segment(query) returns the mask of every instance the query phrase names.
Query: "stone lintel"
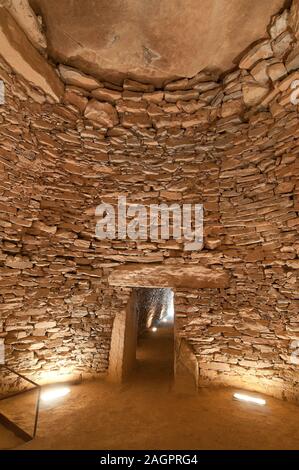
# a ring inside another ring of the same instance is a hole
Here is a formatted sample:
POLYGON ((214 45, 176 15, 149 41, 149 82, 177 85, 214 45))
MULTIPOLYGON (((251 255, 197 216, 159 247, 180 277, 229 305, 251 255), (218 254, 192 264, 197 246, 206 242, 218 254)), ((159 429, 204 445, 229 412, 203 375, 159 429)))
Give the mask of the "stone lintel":
POLYGON ((152 287, 195 288, 225 288, 229 286, 229 275, 222 269, 213 269, 198 265, 181 265, 141 264, 127 264, 116 268, 110 275, 108 281, 111 286, 142 287, 152 287))

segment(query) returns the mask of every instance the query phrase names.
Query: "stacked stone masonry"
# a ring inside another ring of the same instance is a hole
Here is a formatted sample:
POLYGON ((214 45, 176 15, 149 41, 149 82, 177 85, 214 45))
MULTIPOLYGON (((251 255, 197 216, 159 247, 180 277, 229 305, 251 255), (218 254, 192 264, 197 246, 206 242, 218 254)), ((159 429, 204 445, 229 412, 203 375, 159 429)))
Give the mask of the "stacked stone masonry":
POLYGON ((192 346, 198 360, 200 383, 242 386, 292 400, 299 400, 299 367, 291 361, 292 343, 299 339, 299 216, 299 107, 291 101, 294 80, 299 80, 298 3, 294 2, 292 8, 273 18, 267 36, 246 52, 235 69, 220 77, 213 73, 201 72, 196 76, 165 84, 163 89, 126 79, 122 87, 103 82, 64 65, 57 66, 57 79, 63 82, 63 96, 58 103, 40 88, 34 86, 8 64, 8 57, 1 59, 0 76, 5 85, 5 103, 0 108, 0 336, 4 339, 7 364, 23 373, 41 381, 65 373, 99 374, 107 372, 112 325, 116 310, 125 309, 131 290, 109 286, 107 279, 114 268, 124 263, 156 263, 194 265, 224 269, 229 275, 229 287, 221 289, 177 289, 175 293, 176 333, 192 346), (108 240, 102 241, 95 238, 95 207, 103 201, 115 203, 118 195, 127 195, 128 201, 146 204, 162 202, 199 203, 204 204, 204 248, 196 252, 184 251, 182 245, 174 240, 157 242, 108 240))

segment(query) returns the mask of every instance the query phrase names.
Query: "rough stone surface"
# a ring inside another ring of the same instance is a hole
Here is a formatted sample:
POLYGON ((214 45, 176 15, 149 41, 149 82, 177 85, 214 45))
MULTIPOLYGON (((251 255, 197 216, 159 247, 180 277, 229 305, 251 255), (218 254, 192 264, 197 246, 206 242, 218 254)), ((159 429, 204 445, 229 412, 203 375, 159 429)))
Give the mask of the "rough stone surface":
POLYGON ((250 44, 264 36, 270 17, 278 12, 284 5, 284 0, 220 0, 186 0, 182 2, 167 0, 156 0, 149 2, 142 2, 138 0, 102 0, 98 2, 91 0, 76 0, 74 7, 70 8, 68 0, 31 0, 31 5, 42 14, 46 27, 50 55, 56 61, 71 65, 108 81, 120 83, 126 78, 143 79, 144 83, 151 81, 158 84, 175 77, 192 77, 205 68, 210 67, 224 71, 234 66, 236 57, 250 44))
POLYGON ((0 32, 1 54, 13 69, 17 73, 52 97, 55 101, 59 101, 63 92, 63 86, 54 70, 36 50, 29 41, 23 32, 8 11, 0 6, 0 32))
POLYGON ((276 38, 286 31, 288 27, 289 14, 289 10, 284 10, 284 12, 280 15, 276 15, 278 16, 274 17, 271 23, 269 32, 272 39, 276 38))
POLYGON ((94 78, 83 73, 73 68, 62 65, 59 66, 59 71, 62 78, 65 83, 76 86, 81 87, 87 90, 91 91, 100 87, 101 85, 99 81, 94 78))
POLYGON ((115 109, 111 104, 107 103, 100 102, 94 99, 89 101, 84 114, 86 118, 96 122, 106 127, 112 127, 118 124, 118 117, 117 113, 115 109))
POLYGON ((268 40, 264 40, 252 48, 251 48, 247 54, 241 61, 239 65, 241 69, 249 69, 253 66, 259 61, 263 59, 267 59, 273 56, 273 53, 270 41, 268 40))
POLYGON ((243 96, 245 105, 249 106, 253 106, 261 102, 264 97, 268 94, 269 88, 265 86, 262 86, 256 83, 252 83, 248 82, 243 85, 243 96))
POLYGON ((175 369, 175 389, 177 393, 196 393, 198 389, 198 382, 199 372, 197 358, 193 350, 188 342, 183 338, 179 338, 181 339, 175 343, 176 351, 175 358, 176 356, 175 369))
POLYGON ((146 265, 140 264, 136 266, 132 265, 123 266, 115 269, 109 277, 108 281, 111 286, 143 287, 173 287, 206 288, 224 288, 229 286, 229 277, 225 272, 196 265, 197 266, 163 265, 146 265))
MULTIPOLYGON (((50 380, 71 373, 87 375, 107 373, 113 323, 117 313, 126 311, 132 288, 110 285, 108 281, 123 266, 140 264, 150 266, 158 264, 168 283, 170 271, 174 283, 178 274, 189 283, 175 287, 176 336, 187 341, 197 359, 200 385, 224 384, 255 390, 291 400, 299 399, 298 365, 292 362, 293 342, 299 340, 299 237, 299 130, 298 105, 291 103, 292 83, 299 78, 299 72, 295 70, 282 77, 272 71, 273 64, 284 64, 287 59, 275 56, 263 59, 269 79, 267 96, 254 94, 254 106, 243 93, 247 86, 265 87, 251 75, 252 69, 237 68, 220 78, 196 74, 193 79, 178 83, 153 91, 131 91, 106 82, 103 88, 117 92, 97 99, 86 89, 72 85, 66 87, 63 104, 50 102, 41 87, 37 89, 5 61, 0 60, 0 78, 5 83, 5 104, 0 107, 0 337, 4 339, 7 364, 40 381, 50 380), (127 196, 128 201, 146 204, 168 202, 202 203, 204 207, 204 245, 201 251, 187 252, 177 240, 100 240, 95 237, 95 207, 104 200, 115 205, 119 194, 127 196), (209 272, 225 274, 227 281, 220 286, 197 288, 194 283, 203 277, 204 268, 209 272), (104 121, 86 118, 86 103, 95 116, 104 115, 104 121), (101 107, 92 110, 92 99, 101 107)), ((251 53, 247 46, 239 62, 256 54, 255 44, 251 53)), ((9 387, 18 385, 9 377, 0 384, 9 387)), ((290 33, 296 35, 289 23, 290 33)))
POLYGON ((43 34, 41 25, 38 19, 29 4, 28 0, 0 0, 0 6, 4 6, 10 13, 19 25, 23 30, 30 41, 37 49, 43 52, 47 48, 47 43, 45 35, 43 34))

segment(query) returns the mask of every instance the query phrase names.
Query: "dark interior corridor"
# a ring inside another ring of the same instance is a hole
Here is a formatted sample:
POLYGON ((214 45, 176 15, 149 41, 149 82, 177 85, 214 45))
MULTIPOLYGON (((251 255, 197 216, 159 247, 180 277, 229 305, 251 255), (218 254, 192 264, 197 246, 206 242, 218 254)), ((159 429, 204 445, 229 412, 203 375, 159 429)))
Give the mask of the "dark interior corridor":
POLYGON ((161 325, 156 331, 148 330, 139 339, 137 349, 137 363, 135 371, 130 379, 136 383, 143 383, 150 382, 152 387, 156 387, 164 391, 171 389, 173 383, 174 373, 174 346, 173 325, 161 325))
POLYGON ((130 379, 131 382, 142 384, 151 382, 151 386, 157 387, 164 390, 170 390, 173 383, 174 373, 174 295, 171 289, 164 288, 139 288, 135 290, 135 313, 138 318, 137 345, 136 352, 136 367, 130 379))

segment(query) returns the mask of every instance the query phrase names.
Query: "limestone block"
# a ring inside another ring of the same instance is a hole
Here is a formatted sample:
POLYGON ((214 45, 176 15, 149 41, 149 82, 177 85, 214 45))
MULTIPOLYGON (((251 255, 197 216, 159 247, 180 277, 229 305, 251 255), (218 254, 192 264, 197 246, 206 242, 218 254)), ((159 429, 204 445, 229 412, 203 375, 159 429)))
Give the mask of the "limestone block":
POLYGON ((262 101, 264 97, 268 94, 269 88, 258 84, 252 83, 248 82, 250 83, 245 83, 243 86, 243 97, 245 105, 249 107, 252 106, 256 105, 262 101))
POLYGON ((77 86, 90 91, 101 87, 101 83, 97 80, 91 76, 87 75, 80 71, 76 69, 63 65, 59 65, 58 69, 63 81, 67 84, 77 86))
POLYGON ((138 286, 147 287, 179 287, 202 288, 206 287, 211 288, 224 288, 229 286, 229 276, 225 271, 221 270, 211 269, 198 265, 192 266, 188 265, 184 266, 180 265, 141 265, 125 265, 113 270, 109 277, 109 284, 112 286, 121 286, 134 287, 138 286))
POLYGON ((263 59, 267 59, 271 57, 273 57, 273 51, 269 40, 264 40, 255 45, 254 47, 250 49, 248 53, 242 58, 238 66, 242 69, 249 69, 253 66, 259 61, 263 59))
POLYGON ((116 110, 111 104, 107 103, 100 102, 94 99, 89 101, 84 114, 86 118, 91 120, 106 127, 111 128, 118 124, 118 115, 116 110))

